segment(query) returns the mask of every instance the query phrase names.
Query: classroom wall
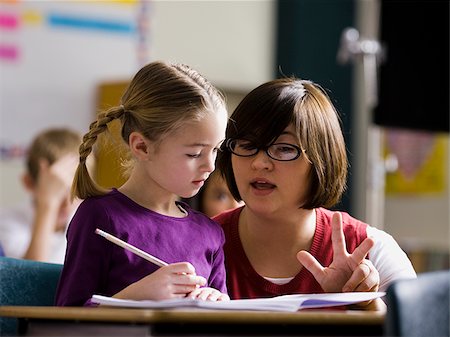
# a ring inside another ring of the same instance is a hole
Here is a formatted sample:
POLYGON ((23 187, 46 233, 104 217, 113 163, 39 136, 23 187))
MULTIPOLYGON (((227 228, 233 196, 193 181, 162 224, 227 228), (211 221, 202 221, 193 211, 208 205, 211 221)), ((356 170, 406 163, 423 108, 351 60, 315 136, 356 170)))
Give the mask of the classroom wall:
POLYGON ((212 81, 221 88, 247 91, 259 84, 273 78, 275 61, 276 7, 276 0, 258 0, 256 1, 153 1, 152 6, 154 16, 152 20, 150 54, 152 58, 184 62, 200 70, 212 81))
POLYGON ((272 70, 274 50, 274 1, 270 0, 236 2, 178 1, 127 1, 78 2, 0 2, 0 117, 0 144, 1 148, 0 173, 0 206, 12 205, 26 197, 19 180, 23 170, 23 154, 33 135, 47 126, 70 126, 84 133, 96 113, 97 89, 101 83, 128 80, 146 62, 159 59, 189 64, 200 71, 217 86, 229 93, 230 101, 248 91, 258 84, 272 78, 272 70))

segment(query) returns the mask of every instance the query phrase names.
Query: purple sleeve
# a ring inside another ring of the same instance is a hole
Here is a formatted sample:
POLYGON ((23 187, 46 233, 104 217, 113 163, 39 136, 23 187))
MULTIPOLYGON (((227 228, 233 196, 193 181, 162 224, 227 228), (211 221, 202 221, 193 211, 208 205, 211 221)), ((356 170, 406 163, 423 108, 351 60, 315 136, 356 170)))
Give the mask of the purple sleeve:
POLYGON ((211 274, 209 281, 209 286, 218 290, 223 293, 227 293, 226 282, 226 275, 224 259, 224 253, 223 246, 225 239, 222 229, 220 227, 220 232, 221 236, 220 241, 221 241, 220 248, 216 252, 213 257, 212 267, 211 274))
POLYGON ((65 260, 56 295, 55 304, 59 306, 82 306, 87 304, 93 294, 101 293, 102 287, 106 282, 108 263, 110 256, 110 251, 108 246, 100 236, 95 234, 95 229, 99 224, 103 224, 103 228, 109 224, 109 219, 107 213, 99 206, 87 199, 80 205, 69 226, 67 234, 67 247, 65 260))

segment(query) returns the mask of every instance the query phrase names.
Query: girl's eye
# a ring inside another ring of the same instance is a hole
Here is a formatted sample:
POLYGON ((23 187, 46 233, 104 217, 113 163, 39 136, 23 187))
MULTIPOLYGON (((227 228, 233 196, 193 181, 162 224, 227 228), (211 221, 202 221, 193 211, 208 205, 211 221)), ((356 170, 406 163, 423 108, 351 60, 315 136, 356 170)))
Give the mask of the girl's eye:
POLYGON ((190 158, 199 158, 201 154, 202 153, 197 153, 199 154, 188 154, 186 155, 190 158))

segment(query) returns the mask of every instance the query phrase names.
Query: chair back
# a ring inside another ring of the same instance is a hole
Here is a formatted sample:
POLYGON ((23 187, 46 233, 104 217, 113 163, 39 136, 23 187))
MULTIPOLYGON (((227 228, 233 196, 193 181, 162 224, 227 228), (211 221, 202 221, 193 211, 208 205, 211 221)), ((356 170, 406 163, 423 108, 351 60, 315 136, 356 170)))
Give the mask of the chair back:
POLYGON ((387 308, 387 312, 385 324, 385 336, 396 336, 421 337, 425 336, 432 337, 438 337, 449 336, 449 306, 450 270, 442 270, 418 274, 417 279, 399 280, 390 285, 386 292, 387 308))
MULTIPOLYGON (((29 260, 11 258, 9 257, 0 257, 0 306, 10 305, 31 306, 50 306, 54 305, 54 299, 57 285, 62 268, 62 264, 47 263, 29 260)), ((0 336, 11 336, 18 335, 18 328, 17 319, 4 317, 0 317, 0 336)))

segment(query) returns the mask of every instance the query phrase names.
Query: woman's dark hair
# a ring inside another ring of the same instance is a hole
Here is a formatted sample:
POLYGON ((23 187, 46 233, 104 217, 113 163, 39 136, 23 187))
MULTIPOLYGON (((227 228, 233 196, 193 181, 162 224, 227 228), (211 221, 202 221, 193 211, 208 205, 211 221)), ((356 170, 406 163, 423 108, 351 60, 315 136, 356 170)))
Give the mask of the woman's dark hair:
MULTIPOLYGON (((299 145, 312 165, 311 180, 311 187, 306 201, 300 207, 308 209, 319 207, 331 207, 338 203, 346 187, 348 164, 344 139, 341 128, 341 121, 328 95, 322 87, 310 81, 293 78, 283 78, 267 82, 252 90, 240 103, 230 117, 226 131, 226 139, 247 139, 260 148, 272 144, 291 123, 294 127, 299 145)), ((236 200, 242 200, 236 184, 231 159, 232 154, 225 148, 218 154, 217 167, 226 180, 229 188, 236 200)))

